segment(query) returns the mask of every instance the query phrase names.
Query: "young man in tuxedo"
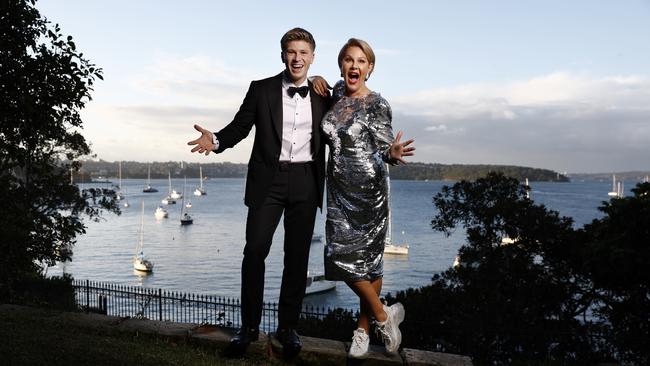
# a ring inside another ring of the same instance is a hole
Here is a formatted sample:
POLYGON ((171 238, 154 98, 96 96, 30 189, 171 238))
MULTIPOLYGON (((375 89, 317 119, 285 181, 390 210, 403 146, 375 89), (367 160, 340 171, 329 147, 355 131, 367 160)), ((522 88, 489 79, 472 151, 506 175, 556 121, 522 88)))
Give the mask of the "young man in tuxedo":
POLYGON ((284 265, 279 305, 277 339, 282 343, 285 355, 296 355, 302 347, 296 328, 305 290, 310 246, 317 208, 322 206, 324 179, 324 143, 320 131, 320 122, 329 105, 329 99, 317 94, 306 75, 314 59, 315 41, 309 32, 299 27, 288 31, 281 39, 281 57, 286 69, 278 75, 251 83, 243 102, 232 122, 215 134, 197 125, 193 126, 202 136, 188 143, 196 146, 190 151, 208 154, 212 151, 218 153, 234 146, 247 136, 254 125, 256 130, 248 168, 244 201, 248 209, 245 244, 241 278, 242 326, 231 340, 231 348, 242 353, 250 343, 258 339, 262 310, 265 264, 275 230, 283 213, 285 234, 284 243, 284 265))

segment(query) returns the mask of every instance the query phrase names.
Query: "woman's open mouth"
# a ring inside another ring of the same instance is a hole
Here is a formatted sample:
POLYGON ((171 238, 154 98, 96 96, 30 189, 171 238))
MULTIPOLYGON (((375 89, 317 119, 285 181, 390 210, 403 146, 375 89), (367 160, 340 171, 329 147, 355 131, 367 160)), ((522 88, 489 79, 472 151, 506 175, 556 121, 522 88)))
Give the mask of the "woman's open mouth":
POLYGON ((349 83, 351 84, 355 84, 359 81, 360 75, 358 72, 354 71, 349 71, 347 74, 347 78, 349 83))

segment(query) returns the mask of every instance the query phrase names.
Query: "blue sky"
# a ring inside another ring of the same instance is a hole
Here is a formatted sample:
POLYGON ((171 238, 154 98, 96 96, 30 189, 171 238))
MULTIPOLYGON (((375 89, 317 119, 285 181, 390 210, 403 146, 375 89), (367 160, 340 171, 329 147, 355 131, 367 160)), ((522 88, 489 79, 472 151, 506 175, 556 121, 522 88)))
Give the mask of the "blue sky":
POLYGON ((253 140, 249 138, 223 154, 206 157, 189 153, 185 143, 195 136, 191 126, 196 122, 217 131, 232 119, 251 80, 271 76, 281 71, 279 40, 283 33, 296 25, 313 32, 317 42, 316 59, 309 72, 335 82, 340 75, 335 61, 339 48, 350 36, 367 40, 377 53, 377 65, 368 86, 384 95, 394 108, 393 128, 416 138, 417 154, 413 161, 448 163, 484 163, 524 165, 570 172, 599 172, 650 169, 650 20, 650 1, 376 1, 372 2, 326 1, 281 2, 269 1, 115 1, 39 0, 36 5, 47 18, 60 24, 64 33, 72 35, 85 56, 104 69, 105 81, 97 84, 93 99, 84 112, 85 132, 99 158, 113 160, 214 162, 218 161, 247 162, 253 140))

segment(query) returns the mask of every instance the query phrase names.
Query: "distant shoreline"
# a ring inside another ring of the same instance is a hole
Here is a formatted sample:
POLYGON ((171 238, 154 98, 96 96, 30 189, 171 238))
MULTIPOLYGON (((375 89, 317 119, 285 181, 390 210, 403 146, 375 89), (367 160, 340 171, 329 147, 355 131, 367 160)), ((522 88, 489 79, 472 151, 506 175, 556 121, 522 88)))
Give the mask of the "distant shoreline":
MULTIPOLYGON (((520 180, 556 182, 569 182, 570 178, 566 175, 547 169, 508 165, 468 164, 444 164, 413 162, 406 165, 390 167, 390 175, 393 180, 445 180, 449 181, 468 180, 473 180, 486 175, 489 171, 496 171, 520 180)), ((148 163, 129 161, 122 161, 122 179, 146 179, 149 172, 152 179, 158 179, 167 178, 169 174, 173 178, 199 178, 199 166, 203 169, 203 177, 216 178, 242 178, 246 176, 247 170, 247 164, 241 163, 210 163, 204 164, 181 162, 154 162, 148 163)), ((90 182, 99 178, 115 180, 118 174, 118 162, 112 162, 101 160, 82 161, 82 166, 79 172, 75 173, 74 180, 80 182, 90 182)))

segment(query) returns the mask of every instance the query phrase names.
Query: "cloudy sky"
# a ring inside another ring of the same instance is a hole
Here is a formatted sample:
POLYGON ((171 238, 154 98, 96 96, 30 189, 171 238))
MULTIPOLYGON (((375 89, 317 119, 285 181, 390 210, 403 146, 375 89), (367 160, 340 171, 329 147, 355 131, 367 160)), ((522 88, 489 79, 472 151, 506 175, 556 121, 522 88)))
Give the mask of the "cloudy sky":
POLYGON ((84 111, 85 134, 99 158, 110 160, 219 162, 247 162, 252 142, 250 137, 223 154, 206 156, 190 153, 186 142, 196 137, 192 126, 195 122, 216 131, 226 125, 239 107, 250 81, 274 75, 282 70, 279 40, 284 32, 297 25, 308 29, 316 37, 316 60, 309 73, 321 75, 333 83, 339 78, 336 57, 341 46, 350 36, 367 40, 377 53, 377 63, 368 87, 381 93, 393 105, 393 127, 416 139, 417 155, 412 161, 447 163, 511 164, 546 168, 568 173, 650 170, 650 0, 593 1, 518 1, 306 1, 296 2, 262 1, 39 0, 36 5, 49 20, 60 24, 64 33, 72 35, 85 56, 104 69, 104 81, 96 85, 94 99, 84 111))

